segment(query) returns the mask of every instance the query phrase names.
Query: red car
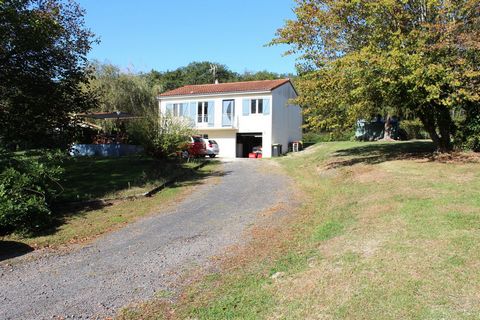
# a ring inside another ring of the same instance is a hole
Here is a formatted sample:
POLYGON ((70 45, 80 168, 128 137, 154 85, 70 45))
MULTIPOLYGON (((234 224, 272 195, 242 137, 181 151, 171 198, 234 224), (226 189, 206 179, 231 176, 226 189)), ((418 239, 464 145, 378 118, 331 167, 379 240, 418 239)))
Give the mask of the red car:
POLYGON ((186 151, 188 153, 185 157, 205 157, 207 154, 207 150, 206 145, 201 136, 191 136, 189 144, 188 142, 188 147, 186 151))

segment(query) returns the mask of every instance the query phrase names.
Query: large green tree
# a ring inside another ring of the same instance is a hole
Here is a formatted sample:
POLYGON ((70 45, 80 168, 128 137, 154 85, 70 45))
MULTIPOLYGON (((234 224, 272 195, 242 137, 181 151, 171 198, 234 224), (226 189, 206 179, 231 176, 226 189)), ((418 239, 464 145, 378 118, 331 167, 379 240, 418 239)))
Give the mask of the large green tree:
POLYGON ((193 62, 189 64, 170 71, 161 72, 153 70, 151 72, 141 75, 146 78, 152 87, 159 92, 163 92, 177 88, 186 85, 209 84, 214 83, 215 79, 222 83, 238 81, 268 80, 288 77, 292 77, 292 75, 279 74, 265 70, 256 72, 246 71, 242 74, 232 71, 225 65, 212 62, 205 61, 201 62, 193 62), (216 66, 215 78, 211 69, 212 66, 216 66))
POLYGON ((141 116, 153 112, 157 107, 156 96, 158 86, 151 82, 146 75, 128 72, 123 72, 116 66, 109 64, 104 64, 94 61, 92 67, 94 70, 94 76, 89 83, 89 88, 98 98, 99 105, 94 109, 97 111, 111 112, 116 111, 127 112, 137 116, 141 116))
POLYGON ((296 19, 287 21, 285 26, 278 30, 277 37, 271 42, 291 45, 290 53, 300 54, 302 75, 296 83, 302 93, 299 101, 305 108, 306 119, 311 127, 326 129, 343 129, 352 125, 357 118, 370 116, 376 113, 393 113, 418 117, 440 151, 452 150, 451 137, 455 130, 451 110, 457 110, 466 115, 478 113, 480 98, 479 92, 480 76, 479 62, 480 42, 480 2, 476 0, 372 0, 368 1, 348 0, 296 0, 297 4, 295 9, 296 19))
POLYGON ((159 91, 162 92, 174 89, 186 85, 207 84, 214 83, 216 78, 220 82, 231 82, 238 79, 238 74, 230 70, 227 66, 217 63, 204 61, 202 62, 192 62, 186 66, 180 67, 172 71, 160 72, 152 70, 150 73, 146 74, 147 78, 151 81, 152 85, 156 85, 159 91), (212 71, 211 72, 212 65, 216 66, 215 78, 212 71))
POLYGON ((239 75, 239 80, 244 81, 269 80, 271 80, 283 78, 292 78, 295 76, 291 74, 281 74, 264 70, 262 71, 255 71, 257 72, 245 71, 243 74, 239 75))
POLYGON ((81 85, 88 82, 88 76, 86 55, 94 41, 93 35, 84 25, 84 12, 74 1, 50 0, 0 0, 0 124, 0 142, 9 147, 32 148, 64 145, 69 142, 74 129, 72 113, 84 111, 95 104, 95 99, 81 85))

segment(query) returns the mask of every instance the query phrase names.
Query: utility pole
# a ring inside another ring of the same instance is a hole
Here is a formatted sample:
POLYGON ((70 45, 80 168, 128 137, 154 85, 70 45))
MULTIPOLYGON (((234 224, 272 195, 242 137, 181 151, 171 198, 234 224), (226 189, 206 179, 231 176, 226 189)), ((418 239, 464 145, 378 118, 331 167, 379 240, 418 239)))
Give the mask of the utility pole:
POLYGON ((213 83, 217 83, 216 75, 218 66, 214 64, 211 64, 210 67, 210 72, 212 72, 213 78, 213 83))

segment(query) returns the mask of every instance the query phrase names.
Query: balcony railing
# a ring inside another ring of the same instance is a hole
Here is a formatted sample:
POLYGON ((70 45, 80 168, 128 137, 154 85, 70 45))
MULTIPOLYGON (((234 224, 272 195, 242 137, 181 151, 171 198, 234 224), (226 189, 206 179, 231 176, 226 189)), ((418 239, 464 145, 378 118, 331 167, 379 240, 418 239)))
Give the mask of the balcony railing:
POLYGON ((197 118, 197 122, 200 123, 208 123, 208 115, 198 115, 197 118))
POLYGON ((201 115, 203 116, 197 116, 196 120, 198 120, 194 123, 192 123, 195 128, 208 129, 208 128, 213 129, 238 129, 239 125, 239 118, 238 116, 234 116, 230 121, 226 121, 224 120, 222 115, 222 119, 219 119, 215 118, 213 125, 208 123, 209 117, 205 116, 201 115))
POLYGON ((228 115, 224 115, 222 116, 222 120, 221 126, 224 128, 231 128, 238 129, 239 125, 239 117, 237 116, 233 116, 233 118, 226 121, 224 120, 227 120, 223 118, 224 117, 228 115))

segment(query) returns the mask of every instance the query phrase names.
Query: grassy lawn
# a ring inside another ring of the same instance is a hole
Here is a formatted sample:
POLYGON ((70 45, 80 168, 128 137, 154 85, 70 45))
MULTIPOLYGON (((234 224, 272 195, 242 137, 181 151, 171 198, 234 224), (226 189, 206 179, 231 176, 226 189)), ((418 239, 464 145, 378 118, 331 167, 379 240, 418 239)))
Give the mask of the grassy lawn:
POLYGON ((171 178, 176 176, 191 168, 195 163, 189 163, 179 164, 175 162, 168 162, 138 155, 115 158, 71 158, 64 162, 65 172, 61 183, 65 190, 61 195, 59 201, 62 202, 88 200, 102 198, 113 198, 123 196, 134 195, 148 191, 171 178))
POLYGON ((480 165, 478 156, 465 156, 461 162, 444 156, 434 160, 427 156, 432 149, 428 142, 376 143, 336 142, 317 145, 301 153, 276 160, 293 176, 304 195, 303 205, 288 224, 268 236, 254 238, 247 250, 247 257, 225 262, 222 272, 210 275, 188 288, 175 304, 170 304, 164 299, 157 299, 141 307, 124 311, 121 318, 128 319, 182 318, 204 319, 480 319, 480 165))
MULTIPOLYGON (((144 216, 161 213, 180 200, 205 178, 218 170, 217 162, 212 162, 197 171, 191 171, 174 185, 165 189, 149 198, 139 198, 134 200, 114 201, 109 205, 92 210, 80 209, 74 212, 68 212, 60 216, 58 225, 44 234, 31 237, 25 237, 17 235, 12 235, 0 238, 0 240, 17 241, 35 248, 48 247, 58 247, 66 244, 87 242, 102 234, 119 228, 144 216)), ((150 170, 156 170, 157 161, 137 157, 127 157, 115 159, 80 159, 77 163, 81 164, 77 169, 72 162, 67 169, 69 179, 65 186, 70 188, 69 194, 81 194, 83 199, 87 199, 109 195, 117 196, 132 191, 137 192, 148 188, 149 184, 155 185, 170 175, 178 173, 180 169, 173 169, 169 172, 165 172, 165 166, 158 170, 165 173, 155 179, 145 180, 136 184, 135 189, 131 188, 121 189, 130 181, 135 181, 136 177, 150 170), (76 187, 72 181, 82 178, 82 183, 76 187), (86 175, 82 174, 82 169, 92 168, 88 171, 83 171, 86 175), (88 188, 89 176, 90 180, 91 188, 88 188), (111 189, 104 188, 107 183, 111 189), (98 165, 93 167, 92 163, 98 165)), ((190 163, 183 166, 181 170, 186 170, 194 164, 190 163)))

